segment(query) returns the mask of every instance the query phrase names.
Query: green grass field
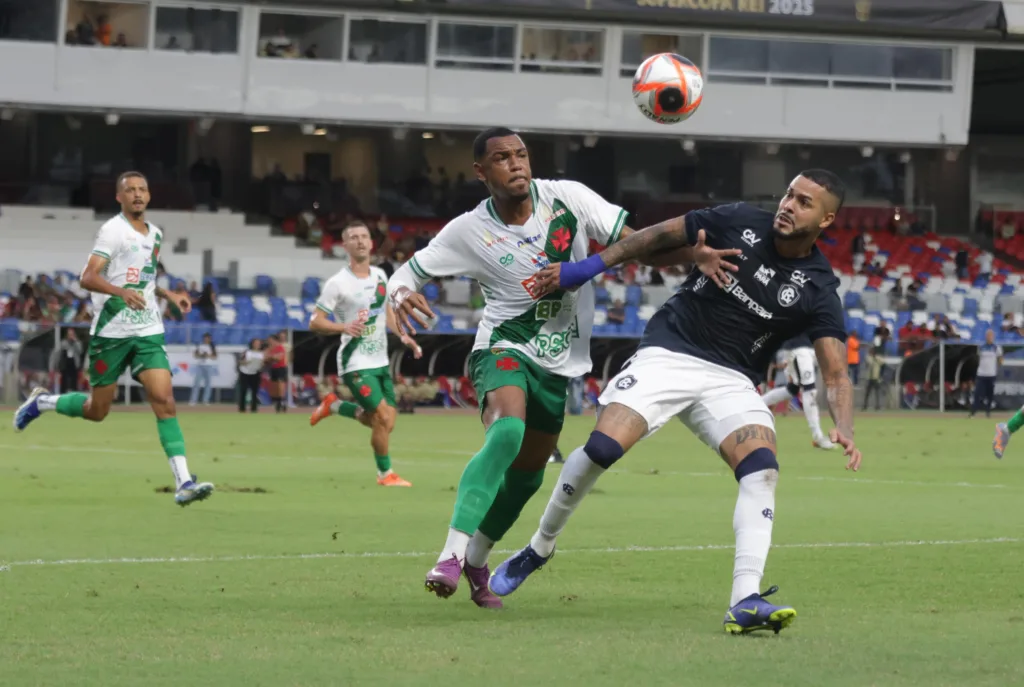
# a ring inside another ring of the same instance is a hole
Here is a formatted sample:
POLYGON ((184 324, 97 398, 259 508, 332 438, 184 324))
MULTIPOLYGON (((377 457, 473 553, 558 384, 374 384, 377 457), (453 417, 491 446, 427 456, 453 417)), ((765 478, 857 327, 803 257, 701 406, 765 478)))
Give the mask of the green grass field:
MULTIPOLYGON (((102 427, 49 415, 18 436, 5 418, 0 436, 0 669, 3 685, 460 685, 973 685, 1008 685, 1024 683, 1024 437, 1000 463, 990 455, 991 422, 954 416, 863 417, 857 422, 865 467, 857 476, 844 471, 841 455, 812 450, 802 416, 779 420, 781 473, 772 553, 764 581, 800 613, 794 626, 777 636, 729 637, 720 630, 730 591, 735 482, 719 459, 674 423, 643 443, 602 480, 562 536, 560 556, 494 613, 471 605, 466 586, 446 602, 424 592, 423 579, 444 539, 459 474, 482 436, 475 418, 465 415, 402 415, 392 444, 396 467, 414 489, 377 488, 365 429, 341 418, 310 429, 305 415, 182 414, 192 470, 219 486, 212 500, 182 510, 171 503, 170 476, 150 415, 114 414, 102 427)), ((520 548, 534 530, 557 473, 551 469, 546 484, 499 548, 520 548)), ((569 419, 561 444, 566 452, 582 442, 594 424, 586 417, 569 419)))

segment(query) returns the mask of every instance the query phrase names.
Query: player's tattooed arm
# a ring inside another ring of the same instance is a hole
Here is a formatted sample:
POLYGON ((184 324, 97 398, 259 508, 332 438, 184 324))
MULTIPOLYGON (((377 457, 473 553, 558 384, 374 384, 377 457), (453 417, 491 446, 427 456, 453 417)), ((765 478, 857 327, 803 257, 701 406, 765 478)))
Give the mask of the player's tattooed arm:
POLYGON ((847 362, 847 351, 845 343, 834 337, 826 337, 815 340, 814 345, 818 361, 827 393, 829 408, 835 427, 830 433, 831 440, 843 447, 845 455, 849 458, 847 469, 859 470, 861 460, 861 453, 854 444, 854 389, 848 375, 847 362))
POLYGON ((690 246, 686 231, 684 217, 680 216, 634 232, 601 252, 601 257, 606 267, 610 268, 633 259, 645 260, 690 246))

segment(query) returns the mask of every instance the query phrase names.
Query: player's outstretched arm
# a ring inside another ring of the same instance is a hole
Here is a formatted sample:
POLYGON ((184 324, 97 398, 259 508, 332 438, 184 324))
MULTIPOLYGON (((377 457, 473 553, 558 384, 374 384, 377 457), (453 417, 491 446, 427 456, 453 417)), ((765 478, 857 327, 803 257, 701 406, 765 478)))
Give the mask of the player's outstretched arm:
POLYGON ((429 276, 418 274, 413 267, 414 257, 397 269, 388 282, 388 301, 393 312, 395 331, 398 335, 412 337, 415 333, 414 321, 424 328, 429 327, 423 316, 425 315, 432 319, 436 318, 425 297, 417 291, 429 280, 429 276))
POLYGON ((80 276, 80 284, 85 290, 123 299, 128 307, 135 310, 141 310, 146 308, 146 299, 140 290, 127 289, 115 286, 105 279, 103 275, 110 259, 94 253, 90 257, 80 276))
POLYGON ((405 333, 400 329, 396 315, 394 310, 389 303, 385 305, 386 322, 387 328, 392 332, 399 336, 401 342, 413 352, 414 358, 418 359, 422 357, 422 349, 411 336, 405 333))
POLYGON ((188 314, 192 308, 192 303, 191 298, 187 293, 183 294, 168 291, 157 285, 155 292, 156 299, 162 299, 170 302, 174 304, 182 314, 188 314))
POLYGON ((829 408, 835 427, 830 433, 831 440, 844 448, 844 453, 848 458, 847 469, 858 470, 861 463, 861 453, 854 443, 854 390, 847 371, 847 351, 845 343, 834 337, 823 337, 815 340, 814 345, 818 361, 827 393, 829 408))

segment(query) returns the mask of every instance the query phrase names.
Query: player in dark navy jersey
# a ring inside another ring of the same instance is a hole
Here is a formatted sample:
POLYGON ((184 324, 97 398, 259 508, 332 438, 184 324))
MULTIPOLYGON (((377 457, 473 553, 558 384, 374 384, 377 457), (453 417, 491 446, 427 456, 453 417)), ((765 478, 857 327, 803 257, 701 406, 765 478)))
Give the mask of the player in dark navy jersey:
POLYGON ((810 337, 806 334, 801 334, 781 344, 780 350, 785 353, 787 384, 767 391, 761 398, 770 409, 780 402, 788 403, 800 394, 803 411, 811 431, 813 446, 830 451, 835 445, 825 436, 821 428, 816 386, 815 355, 810 337))
POLYGON ((489 585, 495 594, 509 595, 554 554, 555 539, 576 507, 598 478, 634 445, 676 416, 729 464, 740 486, 733 520, 736 542, 731 603, 723 625, 728 633, 742 633, 771 628, 777 632, 795 619, 795 609, 771 604, 759 590, 771 539, 778 471, 773 416, 754 388, 783 341, 804 333, 813 341, 835 425, 830 438, 843 447, 849 469, 858 470, 862 458, 853 441, 853 392, 847 373, 843 314, 831 266, 814 244, 820 233, 832 223, 844 197, 843 183, 826 170, 807 170, 793 180, 775 214, 741 203, 694 212, 635 233, 585 261, 553 265, 538 273, 538 284, 546 291, 576 287, 606 269, 629 260, 670 253, 683 247, 707 245, 715 249, 738 249, 731 272, 705 279, 696 274, 650 319, 639 349, 603 391, 597 425, 587 442, 568 457, 532 543, 496 568, 489 585))

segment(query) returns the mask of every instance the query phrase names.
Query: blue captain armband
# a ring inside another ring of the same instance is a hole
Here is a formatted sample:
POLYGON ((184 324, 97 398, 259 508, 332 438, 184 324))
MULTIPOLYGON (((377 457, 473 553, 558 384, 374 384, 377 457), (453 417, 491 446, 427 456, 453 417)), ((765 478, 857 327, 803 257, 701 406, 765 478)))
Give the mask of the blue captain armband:
POLYGON ((572 289, 584 284, 605 271, 607 267, 599 254, 595 254, 579 262, 565 262, 560 264, 559 285, 561 289, 572 289))

